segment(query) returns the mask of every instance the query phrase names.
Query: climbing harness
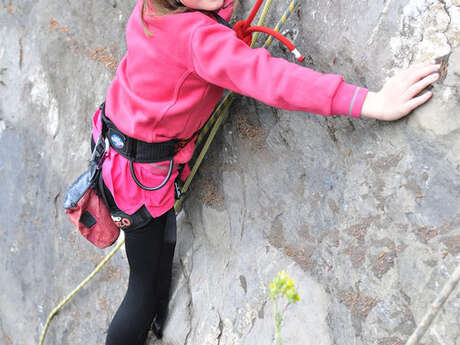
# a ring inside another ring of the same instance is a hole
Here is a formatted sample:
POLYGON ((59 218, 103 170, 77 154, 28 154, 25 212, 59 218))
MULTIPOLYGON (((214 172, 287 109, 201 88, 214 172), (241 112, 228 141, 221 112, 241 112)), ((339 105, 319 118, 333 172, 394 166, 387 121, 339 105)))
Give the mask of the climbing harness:
MULTIPOLYGON (((186 193, 214 138, 228 114, 228 110, 234 99, 234 92, 229 92, 215 109, 204 126, 196 137, 196 144, 197 148, 204 140, 207 134, 209 133, 199 154, 196 159, 189 175, 185 182, 180 187, 177 183, 175 187, 176 193, 176 200, 174 207, 176 214, 180 211, 186 193)), ((65 304, 97 274, 102 268, 124 244, 124 239, 121 239, 109 253, 84 280, 55 307, 49 315, 45 324, 40 340, 39 345, 43 345, 50 323, 54 317, 65 304)), ((258 0, 255 6, 256 10, 253 9, 245 24, 240 24, 242 34, 247 38, 250 34, 253 41, 249 43, 251 47, 255 44, 256 38, 257 32, 266 32, 268 28, 261 29, 261 26, 264 22, 271 4, 271 0, 267 0, 264 7, 263 12, 256 27, 249 27, 256 14, 263 0, 258 0), (253 31, 256 35, 252 36, 253 31)), ((293 12, 297 0, 292 0, 284 14, 293 12)), ((284 43, 284 38, 282 41, 277 34, 282 25, 277 25, 274 31, 269 33, 284 43)), ((119 141, 114 137, 110 144, 113 149, 116 145, 121 146, 119 141)), ((289 49, 295 54, 296 58, 300 61, 295 48, 291 49, 294 46, 286 39, 291 45, 287 45, 289 49)), ((195 140, 195 135, 190 139, 195 140)))
POLYGON ((148 191, 154 191, 163 187, 169 180, 174 168, 174 156, 191 141, 197 137, 196 133, 189 138, 184 140, 180 139, 174 139, 163 142, 145 142, 129 136, 120 131, 110 119, 105 115, 105 102, 100 107, 102 123, 102 131, 101 135, 108 140, 111 148, 124 157, 129 160, 130 173, 136 184, 141 188, 148 191), (151 187, 146 186, 141 183, 137 177, 134 170, 134 163, 154 163, 163 161, 169 161, 169 166, 167 175, 159 185, 151 187))
MULTIPOLYGON (((165 142, 153 143, 145 142, 131 137, 121 132, 111 120, 105 115, 105 102, 99 108, 102 128, 97 143, 92 143, 93 151, 89 169, 80 176, 67 190, 64 200, 64 208, 67 216, 85 238, 99 248, 105 248, 113 244, 119 236, 120 230, 134 229, 144 224, 151 218, 145 206, 140 209, 133 215, 129 215, 115 207, 109 205, 101 174, 103 162, 109 149, 113 149, 128 160, 132 178, 139 187, 148 191, 154 191, 163 187, 169 180, 172 174, 174 166, 173 157, 197 135, 185 140, 174 139, 165 142), (166 176, 158 186, 148 187, 142 184, 135 174, 134 163, 152 163, 169 161, 169 168, 166 176)), ((177 198, 181 196, 179 182, 175 180, 175 193, 177 198)), ((176 180, 180 180, 180 173, 176 180)), ((179 164, 178 170, 182 170, 179 164)))

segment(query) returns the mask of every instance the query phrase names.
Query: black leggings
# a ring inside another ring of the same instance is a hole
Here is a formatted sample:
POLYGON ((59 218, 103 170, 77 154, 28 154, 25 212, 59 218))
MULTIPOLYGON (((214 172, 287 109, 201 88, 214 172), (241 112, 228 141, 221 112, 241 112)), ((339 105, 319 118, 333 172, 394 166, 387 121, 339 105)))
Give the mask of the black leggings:
MULTIPOLYGON (((171 280, 172 264, 176 240, 176 228, 174 211, 170 210, 165 214, 157 218, 153 218, 146 224, 134 230, 125 230, 125 246, 130 269, 128 287, 126 294, 109 327, 105 345, 143 345, 152 322, 157 326, 155 334, 161 338, 162 329, 167 313, 171 280)), ((113 207, 115 205, 108 189, 105 187, 109 205, 113 207)))

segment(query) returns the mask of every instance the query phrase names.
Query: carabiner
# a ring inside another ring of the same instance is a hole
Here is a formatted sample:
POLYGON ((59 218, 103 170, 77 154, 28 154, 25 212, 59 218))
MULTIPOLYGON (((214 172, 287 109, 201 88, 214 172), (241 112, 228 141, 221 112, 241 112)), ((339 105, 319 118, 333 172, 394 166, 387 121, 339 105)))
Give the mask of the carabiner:
POLYGON ((173 158, 170 159, 169 170, 167 175, 165 178, 162 183, 157 186, 153 187, 149 187, 142 184, 137 178, 134 171, 133 165, 133 161, 129 159, 129 163, 131 175, 136 184, 141 188, 148 191, 154 191, 159 189, 163 187, 169 180, 172 173, 174 164, 173 163, 173 158))

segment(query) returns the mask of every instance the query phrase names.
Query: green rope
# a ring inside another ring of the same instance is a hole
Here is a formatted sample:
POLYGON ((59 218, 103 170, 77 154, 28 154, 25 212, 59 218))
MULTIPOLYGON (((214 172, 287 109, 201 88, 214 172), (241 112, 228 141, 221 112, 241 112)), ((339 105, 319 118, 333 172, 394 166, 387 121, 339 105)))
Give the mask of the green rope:
MULTIPOLYGON (((183 195, 187 192, 190 185, 210 146, 213 141, 216 134, 224 120, 227 116, 228 110, 234 99, 234 92, 230 92, 219 104, 200 134, 196 142, 198 146, 203 139, 204 136, 212 125, 212 129, 197 159, 194 164, 192 169, 181 190, 183 195)), ((268 0, 265 4, 260 18, 257 25, 262 26, 265 20, 271 6, 272 0, 268 0)), ((176 201, 174 207, 177 214, 181 209, 183 201, 183 196, 176 201)), ((256 42, 257 36, 254 35, 251 45, 251 49, 256 42)))
MULTIPOLYGON (((181 191, 182 193, 186 193, 190 185, 210 146, 215 136, 228 113, 228 110, 233 100, 234 93, 230 92, 224 99, 221 103, 222 107, 218 107, 219 115, 212 128, 210 133, 199 155, 196 160, 190 173, 181 191)), ((181 210, 183 199, 182 197, 176 201, 174 207, 177 214, 181 210)))

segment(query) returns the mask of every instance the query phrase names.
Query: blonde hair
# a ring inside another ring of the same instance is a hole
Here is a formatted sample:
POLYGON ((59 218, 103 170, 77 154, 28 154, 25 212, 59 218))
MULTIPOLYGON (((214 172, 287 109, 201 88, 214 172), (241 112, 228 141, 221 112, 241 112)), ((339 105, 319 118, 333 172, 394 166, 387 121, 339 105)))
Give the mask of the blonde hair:
POLYGON ((144 21, 144 15, 152 17, 170 14, 178 13, 182 13, 188 11, 189 9, 176 0, 143 0, 143 4, 141 7, 141 20, 144 32, 147 36, 152 37, 153 33, 148 29, 144 21), (155 12, 155 14, 151 13, 152 8, 155 12))

